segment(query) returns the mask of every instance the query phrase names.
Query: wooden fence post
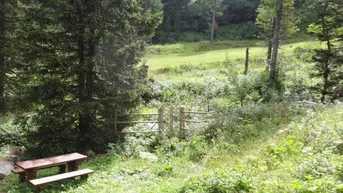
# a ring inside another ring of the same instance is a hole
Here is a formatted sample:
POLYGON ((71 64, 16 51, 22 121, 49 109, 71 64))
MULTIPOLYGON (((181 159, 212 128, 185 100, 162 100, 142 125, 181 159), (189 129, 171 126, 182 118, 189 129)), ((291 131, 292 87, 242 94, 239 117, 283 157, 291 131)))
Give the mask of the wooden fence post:
POLYGON ((180 134, 179 134, 181 139, 186 139, 185 126, 185 110, 184 106, 180 106, 180 126, 179 130, 180 134))
POLYGON ((171 104, 169 111, 169 134, 168 132, 169 137, 174 137, 174 130, 173 126, 174 122, 173 124, 174 118, 174 108, 171 104))
POLYGON ((161 107, 158 109, 158 129, 160 132, 161 134, 164 130, 164 109, 165 108, 161 107))
POLYGON ((247 47, 246 51, 246 55, 245 66, 244 75, 247 75, 248 71, 249 63, 249 47, 247 47))

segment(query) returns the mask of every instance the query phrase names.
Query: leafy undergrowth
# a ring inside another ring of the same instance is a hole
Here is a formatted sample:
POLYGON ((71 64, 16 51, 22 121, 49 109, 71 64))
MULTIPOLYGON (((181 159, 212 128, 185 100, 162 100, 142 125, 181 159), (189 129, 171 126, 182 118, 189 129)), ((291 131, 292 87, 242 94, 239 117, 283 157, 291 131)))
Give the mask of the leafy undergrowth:
MULTIPOLYGON (((263 114, 261 118, 250 117, 245 112, 245 118, 235 127, 217 124, 196 135, 191 136, 189 141, 180 141, 176 139, 160 140, 157 147, 148 149, 158 156, 158 160, 143 158, 134 153, 129 154, 119 153, 113 146, 107 155, 90 158, 81 168, 91 168, 96 172, 90 176, 87 181, 75 180, 68 180, 49 184, 43 192, 198 192, 297 192, 343 192, 343 148, 342 133, 343 123, 342 118, 343 109, 341 105, 303 107, 299 110, 291 106, 286 107, 283 118, 279 118, 280 113, 275 110, 281 106, 276 105, 274 108, 264 107, 264 111, 271 112, 263 114), (211 128, 214 133, 208 132, 211 128)), ((35 192, 33 189, 24 184, 19 184, 17 176, 11 175, 0 185, 0 192, 35 192)), ((40 171, 39 176, 50 175, 57 172, 55 168, 40 171)), ((144 147, 129 145, 128 148, 136 148, 145 151, 144 147)))

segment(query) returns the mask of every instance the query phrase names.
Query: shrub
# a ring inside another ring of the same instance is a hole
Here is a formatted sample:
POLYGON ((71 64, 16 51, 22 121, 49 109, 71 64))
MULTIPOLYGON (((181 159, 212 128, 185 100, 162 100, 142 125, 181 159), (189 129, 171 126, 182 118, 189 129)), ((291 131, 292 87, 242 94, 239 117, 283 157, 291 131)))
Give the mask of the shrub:
POLYGON ((186 142, 180 142, 177 138, 173 138, 171 139, 166 139, 157 150, 158 154, 162 156, 162 157, 166 157, 166 159, 178 157, 184 155, 186 150, 187 144, 186 142))
POLYGON ((190 142, 188 148, 188 156, 190 161, 198 162, 199 161, 203 159, 206 154, 207 151, 206 146, 208 145, 205 140, 205 137, 203 136, 193 136, 190 140, 190 142))
POLYGON ((255 24, 254 22, 248 22, 246 23, 229 25, 222 27, 219 28, 216 34, 216 40, 241 40, 254 39, 256 34, 258 33, 258 28, 255 24))
POLYGON ((165 164, 160 168, 159 169, 157 172, 157 175, 162 177, 164 176, 168 176, 172 174, 173 174, 173 166, 171 166, 171 165, 167 163, 165 164))
POLYGON ((302 61, 307 62, 311 62, 312 59, 315 54, 313 47, 312 49, 311 49, 300 47, 296 47, 293 51, 294 55, 295 53, 296 58, 302 61))

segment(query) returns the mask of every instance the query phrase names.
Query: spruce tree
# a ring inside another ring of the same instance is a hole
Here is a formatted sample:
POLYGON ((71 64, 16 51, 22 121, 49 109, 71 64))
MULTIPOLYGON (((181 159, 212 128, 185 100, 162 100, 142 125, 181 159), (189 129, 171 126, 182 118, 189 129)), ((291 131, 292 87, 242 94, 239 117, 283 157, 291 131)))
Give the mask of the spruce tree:
POLYGON ((317 49, 315 51, 315 55, 312 60, 315 62, 314 69, 315 71, 311 74, 313 78, 314 77, 320 77, 324 81, 315 87, 321 94, 321 102, 324 103, 327 95, 332 95, 333 87, 339 85, 340 78, 341 64, 337 59, 340 58, 341 52, 339 46, 336 42, 337 38, 343 33, 343 24, 342 20, 343 12, 343 6, 339 0, 319 0, 314 3, 317 8, 318 12, 318 17, 317 21, 309 26, 309 31, 317 35, 319 40, 325 43, 325 48, 317 49))
POLYGON ((139 102, 139 89, 144 78, 144 74, 136 67, 142 57, 146 41, 151 38, 160 21, 160 15, 151 13, 151 11, 144 11, 143 2, 138 0, 52 0, 40 1, 36 0, 22 5, 21 9, 22 13, 20 34, 22 38, 21 51, 24 53, 20 73, 22 88, 17 94, 21 100, 28 103, 26 111, 32 112, 21 123, 23 127, 28 148, 33 152, 42 155, 64 153, 74 151, 84 152, 88 150, 98 151, 104 151, 109 142, 115 142, 119 135, 118 131, 112 131, 114 111, 125 113, 131 111, 139 102))

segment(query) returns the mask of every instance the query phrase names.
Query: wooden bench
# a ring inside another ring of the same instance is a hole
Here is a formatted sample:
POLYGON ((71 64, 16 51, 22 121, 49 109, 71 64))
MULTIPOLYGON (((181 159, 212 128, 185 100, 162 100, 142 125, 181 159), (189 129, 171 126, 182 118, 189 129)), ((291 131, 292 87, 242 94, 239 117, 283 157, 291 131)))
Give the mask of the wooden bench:
POLYGON ((93 170, 87 169, 82 169, 84 170, 80 170, 66 173, 59 174, 52 176, 42 178, 31 180, 29 180, 29 183, 36 187, 38 191, 42 190, 43 186, 48 183, 53 182, 54 182, 66 179, 74 178, 80 176, 82 180, 83 179, 85 179, 89 176, 87 175, 93 173, 93 170))
POLYGON ((21 183, 25 182, 25 177, 26 179, 25 175, 26 177, 25 172, 25 170, 21 169, 22 168, 18 168, 16 169, 12 169, 11 172, 15 174, 19 174, 19 180, 21 183))
POLYGON ((15 169, 11 171, 14 173, 19 174, 20 182, 26 181, 27 183, 31 184, 41 190, 44 184, 65 179, 72 178, 79 176, 82 178, 87 178, 89 174, 94 172, 90 169, 78 170, 78 165, 88 157, 78 153, 72 153, 68 154, 51 157, 32 160, 28 160, 14 163, 21 169, 15 169), (37 171, 40 169, 50 168, 51 167, 59 167, 59 174, 53 176, 37 179, 37 171), (65 173, 67 168, 69 173, 65 173))

